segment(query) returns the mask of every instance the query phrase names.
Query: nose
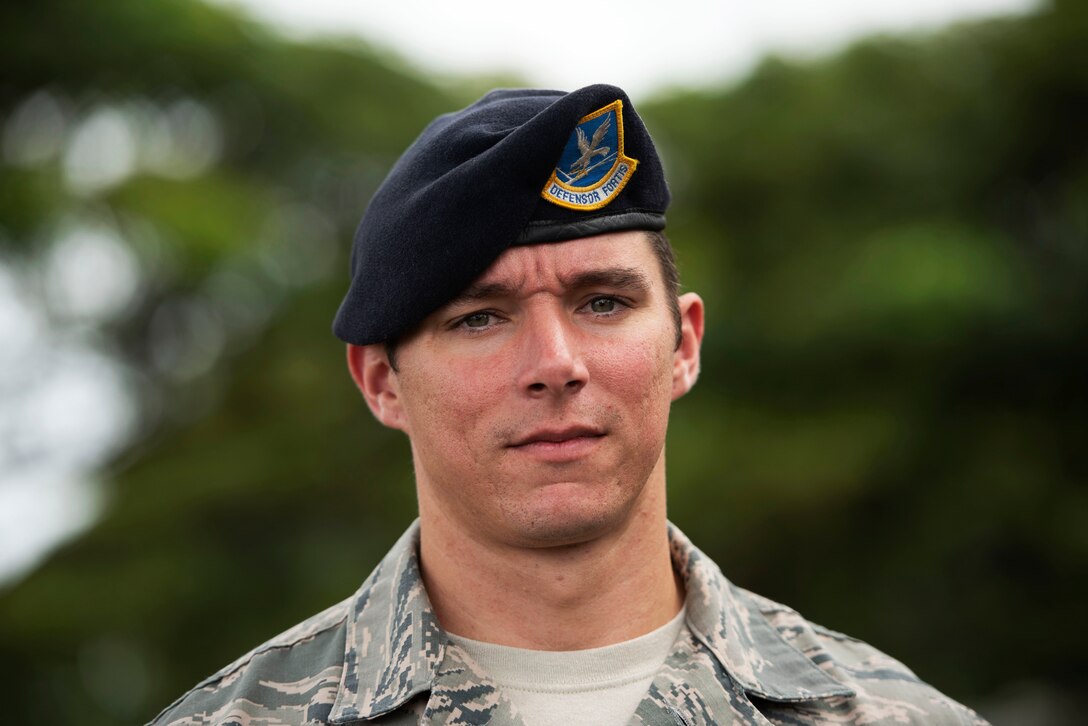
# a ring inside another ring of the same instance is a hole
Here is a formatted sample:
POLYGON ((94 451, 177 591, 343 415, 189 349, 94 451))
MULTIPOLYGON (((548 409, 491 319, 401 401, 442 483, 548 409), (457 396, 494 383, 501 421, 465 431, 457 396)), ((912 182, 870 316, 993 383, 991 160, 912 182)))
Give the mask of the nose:
POLYGON ((574 393, 582 389, 588 381, 588 370, 581 354, 577 338, 577 331, 562 312, 554 311, 535 311, 527 316, 523 331, 521 372, 519 387, 533 397, 540 398, 574 393))

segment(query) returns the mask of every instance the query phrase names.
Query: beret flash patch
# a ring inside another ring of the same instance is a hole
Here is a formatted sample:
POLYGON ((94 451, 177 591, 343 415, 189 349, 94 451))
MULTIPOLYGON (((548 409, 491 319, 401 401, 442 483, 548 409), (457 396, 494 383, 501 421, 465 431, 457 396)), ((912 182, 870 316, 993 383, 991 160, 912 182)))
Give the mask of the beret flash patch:
POLYGON ((541 193, 543 198, 557 205, 576 210, 597 210, 609 204, 625 186, 635 171, 639 161, 624 155, 623 102, 618 99, 608 105, 581 118, 567 142, 558 163, 541 193))

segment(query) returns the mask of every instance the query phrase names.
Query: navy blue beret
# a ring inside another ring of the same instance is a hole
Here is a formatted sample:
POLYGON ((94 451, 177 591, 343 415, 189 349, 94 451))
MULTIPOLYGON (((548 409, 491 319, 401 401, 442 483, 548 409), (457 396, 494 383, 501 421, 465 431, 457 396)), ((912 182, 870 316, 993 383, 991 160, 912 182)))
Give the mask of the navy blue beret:
POLYGON ((563 241, 623 229, 663 230, 670 196, 653 142, 625 93, 615 86, 595 85, 570 92, 522 89, 494 90, 467 108, 437 117, 399 159, 372 199, 355 233, 351 258, 351 284, 334 321, 333 331, 342 341, 362 345, 397 339, 462 291, 511 246, 563 241))

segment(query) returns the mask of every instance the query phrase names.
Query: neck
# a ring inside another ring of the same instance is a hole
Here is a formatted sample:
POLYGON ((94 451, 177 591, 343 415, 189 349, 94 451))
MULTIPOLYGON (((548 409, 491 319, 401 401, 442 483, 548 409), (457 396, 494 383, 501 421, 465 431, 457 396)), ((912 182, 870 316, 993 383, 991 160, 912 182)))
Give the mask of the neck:
POLYGON ((675 616, 683 604, 683 589, 672 568, 666 529, 663 456, 630 513, 617 525, 584 542, 551 547, 527 547, 492 541, 462 526, 420 492, 421 540, 421 570, 431 604, 444 628, 463 637, 503 645, 540 650, 576 650, 599 647, 632 639, 662 626, 675 616))

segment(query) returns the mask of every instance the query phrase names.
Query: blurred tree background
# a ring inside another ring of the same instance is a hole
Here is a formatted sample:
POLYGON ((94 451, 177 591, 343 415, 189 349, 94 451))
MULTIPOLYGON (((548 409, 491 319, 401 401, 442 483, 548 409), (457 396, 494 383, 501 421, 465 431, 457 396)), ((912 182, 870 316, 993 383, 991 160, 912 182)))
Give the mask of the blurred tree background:
MULTIPOLYGON (((1083 609, 1088 553, 1086 470, 1088 264, 1088 6, 1057 0, 1030 16, 960 25, 934 35, 873 38, 816 62, 768 59, 737 86, 634 99, 664 153, 676 201, 669 218, 686 288, 701 291, 710 306, 703 376, 694 394, 676 404, 669 440, 670 516, 740 585, 790 604, 817 622, 868 640, 998 723, 1073 723, 1070 704, 1085 681, 1083 609)), ((183 0, 52 0, 1 9, 0 282, 41 303, 43 326, 113 365, 136 407, 96 482, 104 504, 94 525, 0 591, 0 680, 6 723, 113 724, 143 722, 191 685, 259 642, 352 593, 415 514, 407 441, 375 424, 355 391, 328 326, 346 285, 346 253, 359 215, 391 163, 432 116, 472 101, 489 81, 439 84, 359 42, 293 42, 229 11, 183 0), (87 275, 103 275, 113 296, 83 293, 87 275)), ((20 454, 17 416, 0 445, 8 464, 20 454)))

